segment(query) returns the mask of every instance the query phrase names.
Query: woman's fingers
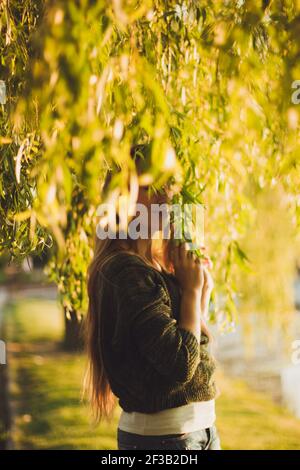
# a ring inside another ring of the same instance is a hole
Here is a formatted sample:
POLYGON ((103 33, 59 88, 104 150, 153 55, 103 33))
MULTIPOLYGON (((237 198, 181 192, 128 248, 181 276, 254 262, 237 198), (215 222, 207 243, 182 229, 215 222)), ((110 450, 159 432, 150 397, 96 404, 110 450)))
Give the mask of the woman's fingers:
POLYGON ((208 268, 211 269, 213 265, 211 260, 209 256, 205 254, 200 258, 192 251, 189 249, 189 245, 187 242, 183 241, 176 245, 175 242, 171 241, 171 247, 170 251, 173 264, 186 263, 195 262, 193 263, 199 264, 208 268))
POLYGON ((178 245, 173 247, 173 263, 175 270, 175 274, 182 288, 182 289, 186 289, 198 291, 203 289, 204 276, 202 262, 200 258, 196 254, 190 250, 190 245, 186 242, 182 242, 178 245))
POLYGON ((184 261, 187 255, 188 251, 188 244, 186 242, 182 242, 179 247, 179 257, 181 261, 184 261))
POLYGON ((214 286, 214 282, 212 277, 207 267, 203 267, 204 281, 204 290, 212 290, 214 286))
POLYGON ((194 252, 190 251, 189 250, 188 255, 191 260, 193 260, 193 262, 200 264, 201 264, 201 260, 200 259, 194 252))
POLYGON ((190 250, 189 244, 187 242, 183 242, 179 244, 178 249, 178 258, 181 262, 188 261, 192 261, 197 263, 200 264, 202 263, 202 259, 199 258, 194 252, 190 250))
POLYGON ((203 259, 203 264, 209 268, 210 269, 212 269, 213 265, 211 258, 208 256, 204 256, 203 259))

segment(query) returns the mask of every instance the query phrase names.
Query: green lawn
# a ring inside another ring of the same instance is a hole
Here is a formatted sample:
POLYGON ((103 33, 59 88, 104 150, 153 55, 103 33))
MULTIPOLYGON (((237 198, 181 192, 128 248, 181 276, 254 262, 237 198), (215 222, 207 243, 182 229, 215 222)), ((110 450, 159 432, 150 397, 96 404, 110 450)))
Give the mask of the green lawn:
MULTIPOLYGON (((85 362, 83 355, 65 353, 60 348, 63 325, 60 309, 54 301, 32 299, 17 302, 8 306, 6 312, 10 342, 9 346, 13 388, 13 407, 15 415, 15 426, 13 436, 17 449, 116 449, 116 431, 119 408, 112 423, 93 427, 89 415, 89 411, 80 401, 80 394, 85 362)), ((221 394, 217 401, 218 427, 224 449, 300 449, 300 421, 292 417, 290 413, 273 403, 268 397, 252 391, 242 382, 227 378, 219 371, 219 386, 221 394)))

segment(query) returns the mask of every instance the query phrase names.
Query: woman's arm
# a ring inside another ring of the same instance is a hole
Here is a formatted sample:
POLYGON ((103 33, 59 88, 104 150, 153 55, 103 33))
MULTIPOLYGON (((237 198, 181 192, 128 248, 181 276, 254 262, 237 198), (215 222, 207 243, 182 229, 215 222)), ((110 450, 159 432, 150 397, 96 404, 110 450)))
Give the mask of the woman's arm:
POLYGON ((181 300, 180 319, 178 323, 180 327, 184 328, 192 332, 196 337, 199 343, 201 338, 201 291, 192 289, 183 289, 182 294, 181 300))
POLYGON ((191 332, 196 330, 189 329, 187 324, 182 327, 172 315, 169 294, 160 280, 160 276, 153 270, 143 265, 137 264, 133 257, 128 262, 126 267, 119 269, 117 274, 114 278, 114 295, 117 300, 117 311, 116 326, 112 341, 116 348, 126 340, 129 348, 137 348, 137 353, 153 366, 156 371, 170 383, 185 383, 191 380, 200 361, 199 348, 199 339, 191 332))
POLYGON ((171 253, 172 260, 174 267, 176 276, 180 284, 182 291, 180 315, 179 326, 193 333, 196 337, 199 343, 201 338, 201 318, 202 296, 202 291, 204 284, 204 276, 203 267, 199 259, 194 256, 188 249, 187 244, 183 243, 178 246, 173 246, 171 253))
POLYGON ((204 267, 204 283, 202 291, 201 302, 201 311, 202 315, 205 319, 208 318, 209 305, 212 289, 213 291, 214 283, 212 277, 207 267, 204 267))

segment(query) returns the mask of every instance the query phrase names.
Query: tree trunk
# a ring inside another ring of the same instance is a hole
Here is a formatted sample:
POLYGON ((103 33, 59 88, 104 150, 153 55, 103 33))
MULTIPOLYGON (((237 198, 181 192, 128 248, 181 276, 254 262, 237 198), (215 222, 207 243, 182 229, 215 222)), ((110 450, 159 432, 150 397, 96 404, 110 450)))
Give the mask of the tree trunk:
POLYGON ((83 348, 84 341, 82 327, 82 316, 77 314, 75 311, 67 312, 65 308, 64 312, 65 326, 64 349, 68 351, 81 351, 83 348))

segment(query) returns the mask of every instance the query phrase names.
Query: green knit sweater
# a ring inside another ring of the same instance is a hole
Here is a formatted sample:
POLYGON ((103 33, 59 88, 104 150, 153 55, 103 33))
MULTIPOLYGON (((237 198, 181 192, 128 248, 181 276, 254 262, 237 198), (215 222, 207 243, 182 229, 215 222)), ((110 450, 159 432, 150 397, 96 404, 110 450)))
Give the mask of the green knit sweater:
POLYGON ((166 409, 180 406, 197 401, 206 401, 215 397, 216 389, 213 377, 215 362, 208 350, 208 337, 202 332, 200 344, 193 333, 179 326, 177 322, 180 315, 180 289, 175 276, 165 271, 161 272, 143 262, 138 256, 120 251, 104 265, 98 275, 100 295, 98 301, 101 305, 100 326, 101 341, 99 345, 112 391, 118 397, 121 408, 128 412, 134 411, 146 413, 152 413, 166 409))

